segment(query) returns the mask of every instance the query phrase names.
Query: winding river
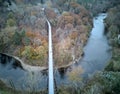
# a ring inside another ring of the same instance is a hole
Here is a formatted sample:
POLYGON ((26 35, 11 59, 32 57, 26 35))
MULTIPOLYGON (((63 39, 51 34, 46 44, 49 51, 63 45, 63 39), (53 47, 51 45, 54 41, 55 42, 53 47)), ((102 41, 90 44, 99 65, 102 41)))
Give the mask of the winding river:
MULTIPOLYGON (((64 74, 62 74, 62 80, 58 80, 55 82, 59 82, 56 84, 61 84, 61 83, 66 85, 67 84, 71 84, 71 81, 69 81, 69 77, 68 78, 67 74, 69 75, 69 73, 75 73, 75 71, 79 76, 76 77, 80 77, 85 80, 84 81, 90 77, 95 73, 99 71, 102 71, 105 67, 107 63, 111 58, 112 54, 111 53, 111 47, 108 43, 108 41, 104 33, 104 28, 105 30, 104 23, 104 19, 106 18, 107 14, 103 13, 99 14, 98 16, 93 19, 93 24, 94 22, 92 30, 90 34, 90 36, 86 45, 84 48, 84 55, 82 59, 77 63, 73 65, 69 68, 68 68, 64 74), (80 72, 76 72, 77 71, 78 71, 80 72)), ((59 76, 61 76, 56 73, 56 79, 59 79, 59 76)), ((71 76, 73 76, 72 74, 71 76)))
MULTIPOLYGON (((104 34, 104 20, 107 15, 103 13, 101 14, 100 14, 96 17, 93 19, 94 25, 87 43, 85 47, 84 48, 84 55, 82 59, 77 63, 73 65, 71 65, 71 67, 67 69, 63 75, 56 70, 54 70, 54 74, 55 80, 57 85, 69 83, 70 82, 68 78, 67 74, 70 73, 76 69, 78 69, 82 68, 83 71, 81 75, 79 73, 80 77, 87 78, 90 76, 88 75, 93 75, 95 72, 103 70, 109 60, 110 60, 111 56, 111 50, 110 52, 111 47, 109 45, 106 37, 104 34)), ((48 73, 40 70, 45 68, 38 67, 34 67, 26 65, 25 64, 20 62, 20 60, 15 57, 10 56, 5 54, 0 54, 0 80, 1 80, 6 84, 9 86, 11 86, 16 89, 23 90, 30 90, 35 91, 40 90, 44 88, 47 88, 48 84, 47 85, 48 79, 48 73)))

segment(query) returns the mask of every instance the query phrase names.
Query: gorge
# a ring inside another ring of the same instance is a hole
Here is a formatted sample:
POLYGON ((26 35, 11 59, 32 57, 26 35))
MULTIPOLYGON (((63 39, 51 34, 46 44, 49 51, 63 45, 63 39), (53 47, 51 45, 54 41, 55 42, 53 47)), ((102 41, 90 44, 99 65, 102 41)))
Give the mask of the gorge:
MULTIPOLYGON (((110 46, 109 46, 105 35, 104 34, 104 20, 107 15, 108 14, 99 14, 98 16, 93 19, 94 26, 91 32, 90 36, 86 45, 84 48, 84 55, 82 59, 78 62, 67 68, 64 74, 61 79, 61 77, 59 71, 53 73, 56 81, 56 83, 59 87, 59 85, 67 83, 67 84, 71 82, 70 81, 67 74, 71 73, 71 71, 73 71, 76 69, 80 69, 76 67, 78 67, 82 68, 83 72, 81 76, 81 74, 77 74, 79 75, 78 77, 88 78, 89 75, 91 75, 97 71, 101 71, 105 67, 106 63, 110 60, 111 56, 110 46)), ((47 81, 48 79, 47 74, 47 69, 45 68, 34 68, 31 66, 27 67, 25 66, 29 66, 24 64, 19 60, 16 57, 7 55, 8 54, 2 54, 1 52, 0 57, 0 79, 5 83, 10 86, 11 86, 11 82, 15 88, 15 89, 24 90, 22 89, 29 90, 34 90, 35 88, 35 91, 47 88, 47 81), (41 69, 46 71, 42 73, 41 69)), ((55 68, 54 71, 56 71, 55 68)))

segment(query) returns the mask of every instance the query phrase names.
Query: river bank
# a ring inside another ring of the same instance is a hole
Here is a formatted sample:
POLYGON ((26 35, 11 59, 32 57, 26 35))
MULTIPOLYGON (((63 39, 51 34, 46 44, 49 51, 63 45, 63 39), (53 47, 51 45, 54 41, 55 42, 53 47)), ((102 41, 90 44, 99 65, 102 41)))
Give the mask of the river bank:
MULTIPOLYGON (((118 46, 113 48, 116 49, 112 52, 116 53, 112 55, 116 56, 112 59, 116 60, 117 58, 117 61, 115 61, 109 64, 108 65, 105 70, 105 71, 100 72, 91 78, 87 85, 83 86, 85 87, 81 89, 79 86, 82 84, 81 81, 81 77, 79 76, 80 72, 83 73, 85 72, 83 71, 80 70, 80 71, 78 69, 77 73, 78 73, 77 77, 78 77, 76 80, 75 76, 76 78, 75 74, 76 75, 76 71, 70 72, 72 76, 70 77, 73 77, 69 79, 72 79, 72 85, 69 87, 64 87, 64 84, 63 87, 58 90, 59 94, 65 94, 69 93, 67 94, 73 93, 80 94, 81 91, 82 93, 83 94, 87 94, 91 92, 103 94, 102 93, 104 94, 105 92, 109 93, 114 92, 112 93, 114 94, 114 93, 117 94, 119 93, 119 89, 116 86, 120 87, 119 86, 119 80, 120 82, 119 77, 120 77, 119 74, 119 66, 118 66, 119 64, 119 53, 116 52, 119 52, 119 46, 118 46), (111 72, 111 70, 114 71, 116 72, 111 72), (113 83, 115 84, 110 84, 113 83), (116 55, 117 53, 118 55, 116 55), (103 86, 105 87, 102 87, 103 86), (101 91, 102 90, 104 91, 101 91), (115 93, 116 92, 118 93, 115 93)), ((90 62, 84 61, 85 64, 89 63, 90 65, 89 66, 89 67, 92 66, 92 63, 91 65, 90 62), (88 63, 85 63, 86 62, 88 63)), ((30 78, 34 79, 34 78, 32 78, 34 73, 32 73, 32 76, 30 73, 29 79, 32 79, 30 78)), ((7 92, 6 89, 3 89, 3 94, 7 92)), ((89 73, 87 76, 90 77, 89 73)), ((9 74, 10 72, 12 70, 9 70, 9 74)), ((88 68, 88 69, 89 70, 91 68, 88 68)), ((96 64, 96 62, 93 63, 96 64)), ((70 68, 69 72, 71 70, 70 68)), ((27 93, 29 94, 31 92, 27 93)), ((10 68, 9 66, 8 68, 10 68)), ((13 92, 11 93, 13 94, 13 92)), ((14 93, 16 94, 16 92, 14 93)), ((43 94, 45 94, 44 92, 43 94)))
POLYGON ((114 7, 109 9, 108 11, 108 15, 106 19, 105 20, 106 26, 105 24, 106 28, 106 32, 105 33, 109 41, 109 43, 112 47, 112 57, 111 59, 107 64, 103 71, 96 73, 81 90, 82 94, 96 93, 105 94, 107 93, 112 94, 118 94, 120 91, 119 87, 120 85, 120 46, 118 36, 120 33, 119 31, 120 29, 119 27, 120 23, 117 23, 117 22, 120 17, 120 16, 116 15, 120 13, 119 7, 120 7, 119 3, 118 5, 114 7), (115 19, 111 19, 111 17, 112 15, 112 18, 116 18, 115 19))
MULTIPOLYGON (((7 6, 1 7, 6 12, 2 12, 2 9, 1 11, 2 15, 0 17, 4 20, 2 25, 0 28, 0 36, 1 40, 0 41, 0 52, 2 53, 6 53, 20 58, 24 63, 35 66, 42 66, 47 67, 48 53, 48 28, 47 28, 45 15, 49 19, 50 22, 52 27, 53 41, 53 45, 54 65, 57 67, 66 65, 66 66, 81 58, 83 54, 83 48, 88 38, 89 31, 91 30, 92 24, 91 18, 89 12, 82 6, 76 3, 71 4, 70 9, 66 11, 64 10, 60 13, 58 9, 55 7, 54 9, 52 6, 48 9, 47 3, 41 4, 25 4, 23 0, 20 4, 12 2, 12 5, 5 7, 7 6), (75 7, 82 11, 81 12, 79 11, 75 14, 73 7, 74 4, 76 5, 75 7), (44 4, 45 8, 45 14, 42 9, 44 4), (7 16, 4 15, 6 14, 7 16)), ((2 19, 1 21, 0 23, 2 23, 2 19)))
MULTIPOLYGON (((107 49, 109 49, 109 45, 108 47, 106 39, 104 36, 104 28, 103 19, 105 18, 106 14, 100 14, 97 18, 93 20, 94 22, 94 27, 90 35, 91 35, 87 44, 84 50, 85 51, 85 55, 82 61, 80 63, 78 60, 77 64, 85 71, 83 73, 85 76, 82 77, 84 77, 90 73, 94 72, 96 70, 101 70, 101 69, 108 58, 109 58, 109 53, 108 55, 107 49), (101 57, 102 55, 104 60, 101 61, 99 58, 94 57, 94 55, 99 55, 101 57), (102 46, 99 46, 100 48, 104 48, 99 51, 94 51, 93 53, 93 50, 98 49, 98 45, 99 43, 102 46), (97 30, 98 28, 99 27, 102 29, 97 30), (88 66, 91 66, 89 69, 88 70, 88 66), (92 50, 92 54, 91 56, 91 52, 92 50), (89 65, 90 61, 91 63, 90 65, 89 65), (93 67, 97 67, 93 69, 93 67), (93 43, 95 43, 94 46, 93 44, 93 43), (93 46, 96 48, 91 47, 93 46), (90 60, 88 59, 91 58, 90 60), (97 62, 96 64, 94 63, 97 62), (91 70, 93 71, 88 71, 91 70), (92 60, 93 62, 91 62, 92 60), (97 66, 98 64, 98 68, 97 66)), ((31 67, 31 69, 28 68, 26 72, 26 69, 27 67, 21 63, 20 64, 20 60, 14 57, 14 59, 10 60, 10 58, 4 57, 2 60, 3 56, 1 56, 1 61, 4 60, 3 65, 4 63, 4 67, 0 66, 2 67, 0 69, 4 68, 4 71, 0 73, 0 75, 5 79, 7 76, 7 78, 11 78, 16 88, 21 89, 23 86, 28 87, 25 85, 30 85, 30 86, 32 90, 35 85, 36 89, 37 90, 39 90, 41 86, 40 85, 40 84, 45 88, 47 84, 47 76, 46 76, 41 73, 40 75, 40 71, 42 70, 38 69, 38 70, 31 67), (15 81, 14 76, 17 71, 19 72, 16 77, 18 82, 20 83, 21 79, 24 79, 21 81, 25 81, 24 84, 15 84, 16 80, 15 81), (6 72, 9 71, 9 75, 6 75, 6 77, 3 77, 5 76, 1 74, 3 73, 4 74, 8 73, 6 72), (31 79, 30 82, 29 82, 28 78, 31 79), (10 67, 13 70, 9 70, 10 67), (7 60, 11 61, 12 62, 8 62, 7 60), (33 80, 33 84, 31 81, 31 80, 33 80), (42 84, 43 83, 44 83, 44 87, 42 84), (36 87, 37 85, 40 87, 36 87), (42 76, 43 78, 43 79, 41 78, 42 76), (17 65, 19 66, 14 66, 17 65), (37 80, 37 84, 36 82, 37 80), (42 81, 42 83, 40 82, 42 81), (6 64, 5 62, 6 61, 6 64)), ((72 77, 71 74, 73 74, 75 69, 79 69, 78 66, 75 68, 73 68, 73 72, 71 73, 71 70, 69 73, 69 70, 64 73, 65 76, 66 74, 67 80, 68 81, 64 81, 64 83, 70 82, 70 79, 67 78, 72 77)), ((56 82, 57 80, 56 85, 60 86, 59 85, 63 82, 64 79, 56 75, 61 75, 58 73, 53 75, 55 75, 56 82), (60 81, 57 81, 58 80, 60 81)), ((78 76, 80 75, 79 72, 79 71, 83 71, 81 70, 78 71, 78 76)), ((76 65, 76 64, 73 64, 73 66, 76 65)), ((60 71, 59 68, 58 71, 60 71)), ((9 82, 10 81, 6 82, 9 83, 9 82)), ((72 69, 72 66, 71 67, 72 69)))

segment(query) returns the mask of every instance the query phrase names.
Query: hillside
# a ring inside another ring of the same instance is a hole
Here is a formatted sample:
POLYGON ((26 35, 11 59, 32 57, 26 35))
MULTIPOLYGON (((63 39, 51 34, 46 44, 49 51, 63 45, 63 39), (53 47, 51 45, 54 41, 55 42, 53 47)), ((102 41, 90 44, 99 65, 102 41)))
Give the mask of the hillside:
MULTIPOLYGON (((68 78, 73 83, 65 85, 63 84, 55 88, 57 94, 119 94, 120 90, 119 88, 120 84, 120 0, 63 0, 6 0, 0 0, 0 53, 7 53, 7 54, 19 57, 23 62, 29 65, 39 66, 43 66, 48 67, 48 27, 46 21, 46 16, 50 22, 52 27, 53 49, 54 67, 64 67, 70 64, 74 64, 74 61, 78 61, 84 56, 83 49, 87 42, 90 35, 90 32, 93 26, 92 18, 100 13, 107 13, 107 17, 104 21, 105 27, 105 37, 106 35, 110 46, 111 46, 112 56, 111 60, 107 64, 103 71, 96 72, 96 70, 94 75, 88 75, 88 78, 82 80, 81 74, 85 71, 79 67, 72 71, 71 67, 68 69, 69 73, 62 74, 69 77, 68 78), (44 7, 45 9, 45 14, 42 8, 44 7)), ((16 88, 9 88, 0 80, 0 93, 3 94, 48 94, 48 90, 38 92, 30 91, 19 91, 13 90, 16 88)), ((100 56, 95 56, 98 57, 100 56)))
POLYGON ((43 11, 42 12, 42 7, 45 6, 46 8, 45 12, 47 17, 51 23, 52 26, 53 40, 54 61, 56 66, 59 66, 66 65, 73 62, 75 60, 79 60, 81 57, 83 53, 83 47, 85 44, 87 40, 89 32, 92 26, 92 22, 91 17, 88 11, 82 6, 75 2, 70 2, 70 6, 69 4, 70 9, 65 11, 66 10, 62 10, 61 12, 56 8, 60 6, 58 5, 52 5, 52 3, 48 1, 44 2, 44 4, 37 3, 30 1, 32 2, 27 3, 21 0, 16 0, 16 2, 12 2, 12 4, 8 6, 8 7, 4 5, 1 7, 0 24, 1 22, 0 31, 0 52, 5 53, 11 54, 12 55, 17 56, 25 62, 31 65, 47 66, 48 50, 48 37, 46 21, 45 15, 43 11), (78 9, 77 13, 74 9, 78 9))

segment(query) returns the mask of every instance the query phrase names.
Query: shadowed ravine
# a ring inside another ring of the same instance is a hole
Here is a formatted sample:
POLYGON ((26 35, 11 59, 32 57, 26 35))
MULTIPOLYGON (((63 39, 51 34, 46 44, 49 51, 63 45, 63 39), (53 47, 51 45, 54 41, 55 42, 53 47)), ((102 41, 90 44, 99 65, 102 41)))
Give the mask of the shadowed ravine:
MULTIPOLYGON (((103 70, 105 66, 108 61, 110 60, 111 56, 110 45, 109 47, 108 42, 105 35, 104 34, 104 24, 103 20, 106 16, 106 14, 101 14, 93 20, 94 22, 94 26, 91 33, 90 37, 85 47, 84 48, 84 55, 83 57, 77 64, 71 65, 71 67, 65 70, 62 77, 60 73, 56 70, 54 70, 54 75, 57 85, 69 83, 68 76, 65 74, 68 73, 70 71, 72 71, 77 68, 82 68, 84 72, 82 73, 81 77, 87 78, 90 74, 91 75, 97 71, 103 70)), ((25 64, 17 58, 6 54, 0 54, 0 79, 5 83, 10 86, 11 86, 12 83, 16 89, 27 90, 36 90, 34 91, 40 90, 44 88, 47 88, 47 81, 48 77, 47 73, 47 69, 43 67, 36 67, 30 66, 25 64)))

